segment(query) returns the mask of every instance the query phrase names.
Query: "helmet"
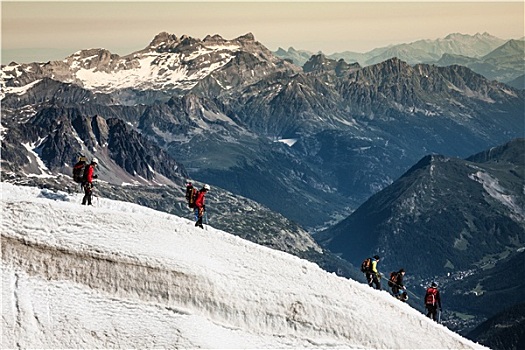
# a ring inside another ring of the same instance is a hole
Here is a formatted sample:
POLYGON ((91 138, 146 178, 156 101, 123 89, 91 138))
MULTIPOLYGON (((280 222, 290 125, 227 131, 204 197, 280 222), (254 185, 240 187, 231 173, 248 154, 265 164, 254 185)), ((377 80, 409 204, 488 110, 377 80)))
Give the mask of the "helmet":
POLYGON ((202 187, 206 190, 209 191, 210 190, 210 186, 207 184, 206 184, 202 187))
POLYGON ((380 257, 377 255, 376 254, 373 258, 376 260, 380 260, 380 257))
POLYGON ((97 158, 93 158, 91 163, 95 163, 98 164, 98 159, 97 158))
POLYGON ((433 287, 437 287, 437 283, 436 282, 432 282, 431 285, 433 287))

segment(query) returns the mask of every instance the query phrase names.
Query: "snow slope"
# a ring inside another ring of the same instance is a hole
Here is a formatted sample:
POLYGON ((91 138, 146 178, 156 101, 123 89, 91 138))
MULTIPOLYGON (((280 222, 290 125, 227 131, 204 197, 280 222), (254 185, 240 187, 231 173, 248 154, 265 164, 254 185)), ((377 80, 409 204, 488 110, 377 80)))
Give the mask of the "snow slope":
POLYGON ((327 273, 314 264, 282 252, 263 247, 208 226, 206 230, 198 229, 189 220, 128 203, 96 198, 94 207, 79 206, 80 197, 33 188, 1 183, 2 295, 2 348, 331 348, 484 348, 435 323, 407 305, 396 300, 387 293, 373 290, 365 285, 327 273))

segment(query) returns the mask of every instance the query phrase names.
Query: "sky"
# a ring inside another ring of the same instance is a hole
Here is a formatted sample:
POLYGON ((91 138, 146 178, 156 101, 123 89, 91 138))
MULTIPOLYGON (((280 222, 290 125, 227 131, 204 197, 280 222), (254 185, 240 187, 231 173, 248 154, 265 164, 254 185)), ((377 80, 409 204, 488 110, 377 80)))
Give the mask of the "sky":
POLYGON ((14 61, 19 63, 40 62, 62 59, 81 49, 104 48, 120 55, 125 55, 146 47, 155 35, 163 31, 179 36, 186 35, 201 39, 208 35, 218 34, 227 39, 232 39, 250 32, 262 43, 271 50, 293 48, 328 54, 345 51, 366 52, 379 47, 425 39, 438 39, 452 33, 473 34, 486 32, 502 39, 516 39, 524 36, 524 1, 468 1, 464 2, 448 1, 388 1, 350 1, 321 2, 277 1, 226 2, 212 1, 163 1, 159 2, 123 1, 62 1, 52 2, 1 1, 2 31, 2 65, 14 61))
POLYGON ((486 349, 449 330, 387 293, 324 271, 315 264, 288 254, 258 245, 206 225, 204 229, 196 228, 190 220, 129 203, 96 197, 91 207, 80 205, 81 195, 13 185, 1 181, 2 295, 2 348, 121 348, 306 349, 375 348, 404 349, 419 348, 486 349))

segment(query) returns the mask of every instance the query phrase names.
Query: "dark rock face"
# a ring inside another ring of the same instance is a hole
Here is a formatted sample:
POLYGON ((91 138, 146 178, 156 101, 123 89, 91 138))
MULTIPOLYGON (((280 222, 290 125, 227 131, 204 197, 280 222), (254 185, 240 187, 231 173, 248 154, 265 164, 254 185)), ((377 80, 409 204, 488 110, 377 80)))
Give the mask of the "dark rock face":
POLYGON ((485 161, 485 152, 465 160, 435 155, 426 156, 392 184, 373 196, 348 218, 319 236, 333 252, 342 253, 345 258, 353 263, 358 263, 362 256, 381 251, 385 264, 400 264, 409 268, 413 274, 443 273, 467 269, 488 254, 495 254, 513 245, 517 250, 525 240, 525 213, 522 209, 525 202, 521 184, 525 182, 525 175, 521 169, 525 155, 525 139, 518 139, 495 149, 491 161, 485 161), (432 250, 420 250, 426 245, 428 240, 432 241, 432 250))
MULTIPOLYGON (((313 55, 303 69, 275 56, 249 34, 232 40, 226 40, 217 35, 200 39, 161 33, 145 49, 124 57, 113 55, 103 50, 84 50, 68 57, 66 61, 6 67, 6 86, 19 88, 25 84, 37 82, 23 94, 7 93, 2 105, 12 109, 20 109, 29 104, 75 107, 83 116, 121 119, 166 150, 178 161, 189 165, 190 175, 217 182, 231 191, 249 196, 310 227, 321 225, 339 215, 346 215, 369 196, 390 183, 426 154, 435 153, 463 157, 522 134, 524 92, 486 79, 461 66, 442 67, 420 64, 412 66, 396 57, 365 68, 320 55, 313 55), (292 205, 283 206, 263 193, 250 188, 250 180, 259 169, 273 169, 267 193, 286 193, 292 205), (295 143, 286 150, 268 140, 293 139, 295 143), (300 214, 312 210, 320 214, 307 218, 300 214), (101 76, 109 83, 104 85, 92 79, 101 76), (52 72, 55 79, 75 82, 61 83, 48 79, 52 72), (300 164, 299 169, 287 170, 287 164, 300 164), (137 66, 152 74, 137 74, 137 66), (256 160, 258 167, 244 166, 256 160), (129 82, 127 74, 137 78, 129 82), (221 148, 228 152, 214 152, 221 148)), ((94 144, 88 140, 86 146, 93 148, 94 144)))
MULTIPOLYGON (((115 118, 105 119, 99 116, 89 117, 83 115, 79 109, 62 107, 47 107, 42 109, 25 123, 20 125, 12 122, 7 117, 7 123, 11 129, 18 129, 18 134, 21 139, 33 144, 35 150, 44 161, 47 168, 62 171, 69 175, 71 170, 66 170, 75 163, 79 154, 100 158, 100 162, 108 174, 122 173, 119 167, 125 169, 129 177, 139 176, 148 180, 153 180, 157 174, 170 178, 174 181, 187 176, 185 169, 164 151, 120 120, 115 118)), ((6 140, 1 147, 5 159, 18 159, 17 166, 27 165, 31 162, 29 158, 23 156, 25 150, 6 140)))

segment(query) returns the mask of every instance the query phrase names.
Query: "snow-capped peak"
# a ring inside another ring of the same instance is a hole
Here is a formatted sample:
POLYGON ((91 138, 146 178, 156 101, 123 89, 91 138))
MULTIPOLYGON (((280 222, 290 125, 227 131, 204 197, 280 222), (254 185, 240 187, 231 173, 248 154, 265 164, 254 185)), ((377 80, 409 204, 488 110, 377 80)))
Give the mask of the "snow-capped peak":
POLYGON ((226 40, 218 35, 208 36, 202 40, 183 35, 179 38, 173 34, 162 32, 155 36, 149 45, 144 49, 122 57, 103 48, 82 50, 74 53, 63 60, 39 64, 37 71, 20 79, 20 75, 26 71, 26 64, 15 67, 2 67, 2 73, 3 83, 6 87, 4 93, 10 93, 11 88, 19 88, 32 81, 46 77, 68 83, 72 82, 95 92, 111 92, 122 89, 157 90, 188 90, 195 86, 200 80, 227 64, 239 50, 248 50, 255 44, 253 35, 249 33, 232 40, 226 40))

